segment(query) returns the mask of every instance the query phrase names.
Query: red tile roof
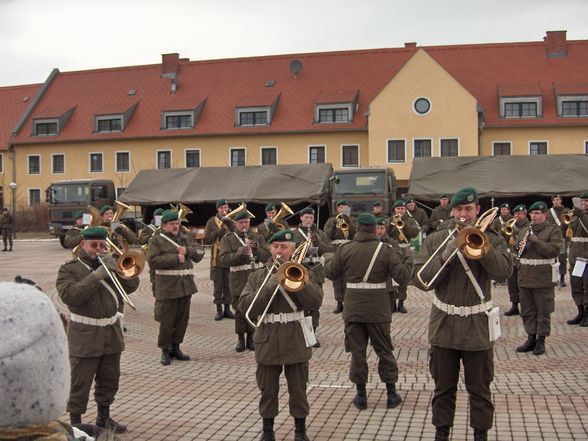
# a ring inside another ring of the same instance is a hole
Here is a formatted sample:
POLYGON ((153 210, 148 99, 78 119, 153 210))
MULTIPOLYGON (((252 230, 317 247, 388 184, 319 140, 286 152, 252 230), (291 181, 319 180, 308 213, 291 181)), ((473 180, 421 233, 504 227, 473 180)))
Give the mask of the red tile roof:
POLYGON ((39 83, 34 85, 26 85, 10 87, 0 87, 0 150, 6 150, 13 130, 40 87, 39 83))

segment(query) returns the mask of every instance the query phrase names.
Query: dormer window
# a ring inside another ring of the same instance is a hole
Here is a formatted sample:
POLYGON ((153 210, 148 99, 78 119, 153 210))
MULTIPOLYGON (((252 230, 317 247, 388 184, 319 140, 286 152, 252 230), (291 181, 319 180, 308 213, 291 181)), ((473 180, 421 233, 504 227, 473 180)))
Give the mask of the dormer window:
POLYGON ((525 118, 536 117, 538 116, 537 109, 537 102, 504 102, 504 118, 525 118))
POLYGON ((317 106, 317 112, 318 114, 316 119, 318 123, 347 123, 351 122, 351 104, 347 105, 339 106, 317 106))
POLYGON ((319 124, 348 123, 353 122, 353 116, 357 106, 358 90, 352 91, 333 91, 321 92, 315 102, 315 110, 314 121, 319 124))
POLYGON ((588 97, 584 97, 584 100, 578 100, 562 101, 562 107, 561 116, 566 117, 588 117, 588 97))
POLYGON ((123 115, 111 115, 107 116, 96 116, 96 132, 103 133, 118 132, 122 132, 123 122, 123 115))
POLYGON ((280 95, 275 95, 252 96, 245 96, 239 100, 235 108, 235 127, 243 127, 264 126, 271 125, 280 97, 280 95))
POLYGON ((245 126, 249 126, 268 125, 269 117, 269 108, 243 108, 237 110, 238 116, 238 125, 242 127, 245 126))
POLYGON ((130 122, 139 102, 131 103, 111 103, 98 110, 98 111, 94 116, 94 133, 114 133, 123 132, 130 122))
POLYGON ((59 134, 59 125, 57 119, 50 120, 33 120, 33 136, 53 136, 59 134))
POLYGON ((33 119, 33 127, 32 136, 57 136, 64 127, 75 109, 75 107, 69 107, 56 108, 45 108, 38 111, 33 119))
POLYGON ((193 120, 193 113, 191 112, 186 113, 176 112, 164 112, 164 129, 168 130, 183 129, 189 129, 194 127, 193 120))
POLYGON ((197 122, 206 102, 206 98, 198 99, 180 100, 175 97, 163 108, 161 115, 161 126, 162 130, 177 130, 194 129, 197 122))

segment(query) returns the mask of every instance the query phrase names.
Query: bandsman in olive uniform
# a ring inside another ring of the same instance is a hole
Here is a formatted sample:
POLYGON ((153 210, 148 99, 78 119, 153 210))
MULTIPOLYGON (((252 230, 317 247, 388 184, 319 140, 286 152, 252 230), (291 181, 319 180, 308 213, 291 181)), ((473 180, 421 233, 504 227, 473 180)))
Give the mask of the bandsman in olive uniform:
MULTIPOLYGON (((410 247, 412 239, 416 238, 420 233, 419 227, 414 218, 407 213, 406 204, 404 200, 398 199, 394 204, 394 215, 390 222, 388 229, 388 236, 392 239, 398 242, 401 249, 405 250, 410 247), (402 219, 403 227, 399 229, 396 219, 402 219)), ((400 283, 396 290, 397 294, 397 299, 394 300, 393 312, 397 311, 401 313, 408 313, 404 304, 407 298, 408 280, 400 283), (396 300, 399 302, 396 305, 396 300)))
POLYGON ((223 318, 234 319, 235 317, 230 309, 231 297, 229 279, 230 271, 228 266, 221 263, 218 258, 219 254, 221 238, 232 229, 232 222, 223 220, 229 211, 229 206, 226 199, 219 199, 216 203, 217 214, 209 218, 206 224, 205 231, 204 243, 211 246, 210 271, 210 278, 213 282, 214 288, 214 302, 216 306, 216 313, 214 320, 219 321, 223 318))
POLYGON ((274 234, 282 229, 289 229, 288 223, 284 220, 280 220, 278 225, 274 220, 274 219, 278 213, 278 207, 275 203, 270 203, 265 206, 266 217, 263 222, 257 226, 257 233, 261 234, 267 242, 274 234))
POLYGON ((558 265, 557 257, 562 246, 563 240, 560 230, 557 226, 547 222, 547 206, 545 202, 539 201, 531 205, 529 209, 531 224, 519 231, 517 239, 517 248, 519 259, 518 281, 520 294, 521 314, 525 330, 528 336, 525 343, 516 348, 517 352, 527 352, 532 351, 536 356, 545 353, 545 339, 550 335, 551 327, 550 315, 554 310, 554 286, 557 282, 558 270, 554 267, 558 265))
POLYGON ((99 210, 102 217, 102 226, 109 228, 109 234, 110 238, 116 246, 123 251, 127 247, 124 245, 130 245, 137 242, 136 234, 130 230, 127 226, 120 222, 113 230, 112 222, 114 214, 114 209, 109 205, 105 205, 99 210))
POLYGON ((567 227, 562 221, 563 217, 569 210, 562 203, 562 198, 559 194, 555 194, 552 198, 552 206, 548 211, 548 222, 552 223, 560 228, 564 239, 564 243, 558 256, 560 278, 559 283, 560 287, 566 287, 565 278, 567 270, 567 251, 568 239, 565 234, 567 227))
POLYGON ((514 248, 517 244, 516 240, 518 232, 529 225, 529 221, 527 215, 527 207, 523 204, 518 204, 513 210, 513 214, 516 221, 513 228, 513 233, 511 237, 504 236, 510 251, 513 253, 513 271, 507 282, 509 297, 512 304, 510 309, 503 314, 506 316, 520 315, 519 306, 520 298, 518 280, 519 260, 517 256, 517 249, 514 248))
POLYGON ((230 271, 229 281, 232 300, 231 304, 235 312, 235 331, 238 337, 236 352, 243 352, 246 347, 250 350, 255 350, 253 336, 254 328, 245 320, 244 311, 239 309, 239 298, 246 284, 250 273, 254 270, 263 266, 270 256, 265 240, 261 234, 250 232, 250 216, 246 209, 234 215, 235 231, 224 235, 220 243, 220 250, 218 260, 221 264, 229 267, 230 271))
POLYGON ((428 216, 424 208, 417 206, 416 201, 413 197, 409 196, 406 200, 406 210, 407 214, 413 218, 416 222, 419 227, 421 234, 427 234, 428 223, 429 221, 428 216))
POLYGON ((383 243, 376 235, 376 219, 373 215, 365 213, 358 216, 358 231, 353 241, 339 247, 332 258, 327 260, 325 265, 327 276, 331 278, 343 277, 345 284, 345 308, 343 312, 343 318, 345 326, 345 350, 351 353, 351 362, 349 374, 350 381, 356 385, 357 393, 352 402, 360 411, 367 408, 366 384, 368 379, 368 366, 366 356, 366 351, 369 339, 379 359, 378 370, 381 381, 387 385, 387 408, 394 408, 403 401, 395 389, 398 378, 398 367, 393 352, 393 347, 390 335, 390 327, 392 314, 387 282, 392 278, 400 283, 405 283, 410 277, 411 265, 402 263, 403 259, 398 249, 383 243))
POLYGON ((149 224, 144 226, 138 238, 139 245, 143 246, 147 244, 156 232, 158 232, 158 227, 156 224, 156 218, 162 216, 164 209, 162 208, 157 208, 153 213, 153 218, 149 224))
MULTIPOLYGON (((323 230, 331 241, 331 245, 336 248, 352 240, 356 231, 356 225, 354 220, 347 214, 351 211, 347 200, 343 199, 337 202, 337 215, 330 217, 324 225, 323 230)), ((337 314, 342 312, 344 307, 343 303, 345 291, 344 280, 340 275, 337 279, 332 279, 335 300, 337 301, 337 305, 333 313, 337 314)))
POLYGON ((304 288, 291 295, 283 286, 279 288, 275 273, 270 276, 266 284, 261 289, 263 281, 272 267, 272 260, 276 260, 280 263, 290 260, 295 249, 294 236, 290 230, 281 230, 270 238, 269 250, 272 258, 265 266, 251 273, 239 299, 239 310, 247 311, 258 291, 259 295, 251 311, 251 317, 256 321, 265 308, 275 290, 278 291, 261 325, 255 330, 255 356, 257 364, 256 379, 261 393, 259 409, 263 422, 263 429, 261 441, 275 441, 275 435, 273 430, 274 420, 278 413, 279 382, 281 371, 285 372, 289 394, 289 411, 295 422, 295 441, 309 441, 306 432, 306 418, 309 413, 309 405, 306 392, 309 376, 309 361, 312 355, 312 350, 306 342, 305 331, 312 333, 312 329, 303 328, 304 310, 319 310, 324 294, 318 285, 311 278, 304 288))
POLYGON ((84 211, 79 211, 74 214, 74 219, 75 223, 67 232, 64 239, 65 248, 72 249, 79 245, 82 239, 81 233, 84 228, 83 219, 84 211))
POLYGON ((184 339, 189 319, 191 298, 193 294, 197 293, 193 262, 198 263, 204 256, 204 250, 195 244, 191 238, 180 230, 180 224, 177 211, 167 210, 163 214, 161 220, 161 232, 153 237, 149 243, 148 259, 150 267, 155 270, 155 320, 159 322, 158 346, 163 351, 160 360, 162 365, 168 366, 173 358, 182 361, 190 360, 189 356, 179 348, 184 339))
MULTIPOLYGON (((110 418, 110 407, 114 401, 119 387, 121 353, 125 349, 122 329, 123 307, 123 300, 116 289, 105 268, 97 259, 97 255, 106 252, 106 231, 98 227, 83 229, 79 256, 60 267, 56 283, 57 290, 60 298, 70 311, 70 322, 67 330, 71 368, 71 384, 70 395, 67 407, 72 425, 81 424, 81 416, 86 412, 91 386, 95 379, 94 396, 98 406, 97 426, 113 430, 118 433, 127 432, 127 427, 110 418)), ((130 280, 117 278, 127 294, 134 292, 139 286, 139 277, 130 280)), ((115 278, 116 261, 111 257, 105 257, 104 261, 115 278)))
POLYGON ((573 318, 566 322, 571 325, 578 324, 583 327, 588 327, 588 271, 587 267, 588 259, 588 190, 580 195, 582 208, 574 208, 569 226, 572 230, 572 236, 570 240, 570 248, 569 252, 570 266, 570 278, 572 297, 578 309, 578 314, 573 318))
POLYGON ((7 208, 5 207, 2 212, 2 215, 0 219, 0 229, 2 233, 3 244, 4 246, 3 250, 4 252, 13 250, 13 244, 14 228, 15 224, 14 219, 7 208))
POLYGON ((372 204, 372 213, 376 219, 377 219, 383 216, 383 210, 382 203, 379 201, 377 201, 372 204))
MULTIPOLYGON (((300 223, 295 231, 293 229, 294 240, 297 246, 299 246, 311 238, 311 245, 308 249, 305 257, 303 258, 302 263, 309 271, 311 279, 322 289, 325 279, 325 270, 320 258, 326 253, 331 252, 333 248, 330 244, 330 241, 327 235, 314 224, 315 212, 312 207, 307 207, 300 211, 300 223)), ((320 311, 318 309, 306 312, 312 317, 313 324, 313 328, 316 333, 320 320, 320 311)), ((317 337, 317 342, 314 347, 321 347, 317 337)))
POLYGON ((449 198, 447 194, 441 194, 439 199, 440 203, 437 207, 434 208, 429 218, 427 226, 427 232, 433 232, 444 222, 450 219, 449 198))
POLYGON ((500 215, 496 217, 491 227, 497 232, 501 232, 502 227, 509 221, 513 219, 513 215, 511 214, 510 207, 509 203, 502 203, 499 207, 499 211, 500 215))
POLYGON ((480 209, 476 189, 464 188, 454 194, 451 201, 452 218, 427 237, 422 248, 415 258, 415 284, 425 290, 435 289, 430 317, 428 338, 431 346, 429 365, 435 387, 432 403, 432 422, 436 429, 435 441, 447 441, 454 420, 457 386, 460 374, 460 362, 463 362, 465 385, 469 395, 470 411, 470 426, 474 428, 474 441, 487 441, 487 432, 493 425, 494 408, 490 386, 494 376, 493 351, 494 342, 489 338, 489 320, 486 312, 492 308, 491 289, 491 279, 506 280, 512 272, 512 258, 502 237, 492 229, 485 229, 489 242, 489 248, 485 256, 477 260, 470 260, 455 252, 457 247, 455 237, 449 240, 443 248, 439 249, 448 236, 448 232, 455 228, 456 220, 463 218, 467 224, 474 224, 480 209), (436 280, 431 283, 436 274, 436 280))

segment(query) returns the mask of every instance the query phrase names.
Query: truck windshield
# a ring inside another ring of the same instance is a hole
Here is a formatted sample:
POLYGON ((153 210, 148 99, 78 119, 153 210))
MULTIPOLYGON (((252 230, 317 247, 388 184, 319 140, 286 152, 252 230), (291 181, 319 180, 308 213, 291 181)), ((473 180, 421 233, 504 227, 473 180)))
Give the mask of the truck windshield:
POLYGON ((384 194, 386 187, 386 177, 384 172, 372 172, 370 173, 362 172, 356 173, 335 173, 335 194, 384 194))
POLYGON ((50 187, 50 203, 54 204, 87 203, 89 202, 89 186, 86 182, 85 184, 55 184, 50 187))

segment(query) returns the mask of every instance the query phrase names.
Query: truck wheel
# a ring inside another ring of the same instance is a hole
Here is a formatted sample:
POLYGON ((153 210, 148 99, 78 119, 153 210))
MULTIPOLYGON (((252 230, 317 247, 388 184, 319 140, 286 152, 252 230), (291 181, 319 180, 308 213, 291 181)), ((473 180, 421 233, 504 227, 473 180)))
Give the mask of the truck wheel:
POLYGON ((62 247, 67 249, 66 245, 65 244, 65 235, 60 235, 59 237, 59 241, 62 247))

